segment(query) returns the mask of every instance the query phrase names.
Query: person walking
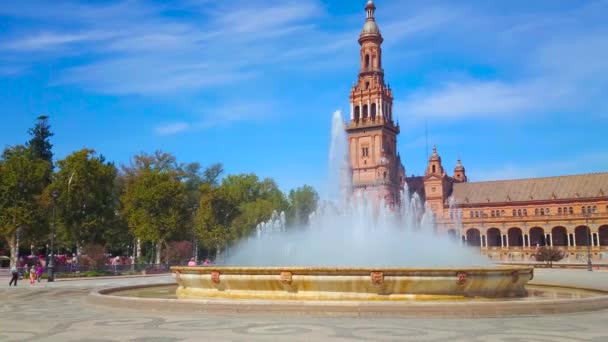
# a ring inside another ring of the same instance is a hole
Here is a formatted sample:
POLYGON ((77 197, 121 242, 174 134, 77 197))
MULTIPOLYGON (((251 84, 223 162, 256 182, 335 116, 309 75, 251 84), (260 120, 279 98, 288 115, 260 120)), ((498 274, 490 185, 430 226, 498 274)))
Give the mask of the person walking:
POLYGON ((35 283, 37 270, 35 265, 32 265, 29 272, 30 280, 30 285, 33 286, 34 284, 35 283))
POLYGON ((191 258, 187 265, 190 267, 192 267, 197 266, 196 262, 194 258, 191 258))
POLYGON ((19 278, 19 274, 18 269, 16 265, 12 265, 14 266, 10 269, 12 277, 9 283, 9 286, 13 285, 13 282, 15 287, 17 286, 17 283, 19 278))
POLYGON ((36 278, 38 282, 40 282, 42 278, 42 276, 44 272, 44 268, 42 264, 40 264, 42 263, 38 264, 36 271, 36 278))

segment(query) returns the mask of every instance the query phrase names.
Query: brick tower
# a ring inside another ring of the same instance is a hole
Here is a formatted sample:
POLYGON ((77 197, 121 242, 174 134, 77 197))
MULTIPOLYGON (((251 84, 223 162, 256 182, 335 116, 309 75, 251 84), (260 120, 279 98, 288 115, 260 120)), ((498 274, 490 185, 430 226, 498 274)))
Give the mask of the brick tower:
POLYGON ((347 129, 352 172, 353 187, 355 192, 365 191, 368 195, 385 200, 388 205, 398 204, 401 185, 404 181, 405 174, 396 150, 396 138, 400 131, 399 126, 394 123, 392 110, 393 98, 391 89, 385 84, 382 66, 382 46, 383 38, 374 17, 376 7, 372 0, 368 0, 365 8, 367 16, 359 41, 360 47, 360 70, 357 83, 353 87, 350 94, 351 114, 347 129))

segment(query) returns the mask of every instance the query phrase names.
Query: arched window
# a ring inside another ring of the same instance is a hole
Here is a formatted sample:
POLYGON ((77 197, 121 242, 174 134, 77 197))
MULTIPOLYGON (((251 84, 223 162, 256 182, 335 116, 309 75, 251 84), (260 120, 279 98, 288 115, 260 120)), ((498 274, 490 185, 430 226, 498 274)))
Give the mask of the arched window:
POLYGON ((355 121, 359 121, 360 119, 360 107, 358 106, 356 106, 355 109, 354 117, 355 121))
POLYGON ((551 211, 550 208, 546 208, 545 213, 547 214, 545 215, 550 215, 551 211))
POLYGON ((545 215, 545 211, 542 207, 540 210, 540 215, 543 216, 545 215))
POLYGON ((586 208, 584 205, 582 208, 582 214, 586 214, 586 208))
POLYGON ((366 120, 368 117, 368 107, 367 105, 363 105, 363 120, 366 120))
POLYGON ((376 111, 376 105, 377 104, 373 103, 371 105, 371 117, 372 121, 375 121, 376 115, 377 114, 376 111))
POLYGON ((569 214, 572 215, 573 213, 573 207, 569 207, 569 214))
POLYGON ((501 210, 501 216, 505 216, 505 210, 501 210))
POLYGON ((436 171, 436 166, 434 165, 432 165, 432 173, 435 173, 436 171))
POLYGON ((512 215, 513 216, 517 216, 516 210, 514 209, 513 208, 512 215))
POLYGON ((474 216, 473 211, 468 212, 470 213, 470 218, 473 218, 474 216))
POLYGON ((387 178, 387 174, 386 170, 383 174, 383 178, 386 179, 387 178))
POLYGON ((535 216, 538 216, 539 214, 539 210, 537 207, 535 210, 535 216))
POLYGON ((522 210, 520 209, 518 209, 518 216, 522 216, 522 210))
POLYGON ((495 212, 493 209, 491 212, 491 217, 495 217, 495 212))
POLYGON ((592 212, 595 213, 597 212, 597 206, 593 206, 592 208, 592 212))
POLYGON ((558 208, 558 215, 561 215, 562 213, 562 208, 560 208, 562 207, 558 208))
POLYGON ((368 69, 369 69, 370 65, 370 58, 369 54, 366 54, 365 57, 365 68, 368 69))
POLYGON ((527 211, 527 209, 523 209, 523 214, 524 216, 528 216, 527 211))

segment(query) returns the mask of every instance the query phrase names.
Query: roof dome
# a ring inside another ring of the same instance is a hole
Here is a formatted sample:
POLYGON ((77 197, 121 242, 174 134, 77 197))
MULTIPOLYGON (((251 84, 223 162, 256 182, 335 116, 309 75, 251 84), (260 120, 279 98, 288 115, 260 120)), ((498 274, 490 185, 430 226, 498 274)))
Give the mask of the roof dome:
POLYGON ((361 32, 362 35, 373 34, 380 34, 380 31, 378 26, 375 21, 369 20, 365 22, 362 33, 361 32))
POLYGON ((441 158, 437 152, 437 150, 436 146, 433 146, 433 151, 430 158, 429 157, 429 161, 441 161, 441 158))

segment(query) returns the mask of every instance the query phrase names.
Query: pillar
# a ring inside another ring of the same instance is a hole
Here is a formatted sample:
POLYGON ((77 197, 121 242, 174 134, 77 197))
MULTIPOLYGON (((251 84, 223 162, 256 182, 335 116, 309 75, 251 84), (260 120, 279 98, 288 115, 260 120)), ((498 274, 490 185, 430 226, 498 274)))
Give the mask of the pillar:
POLYGON ((546 240, 546 244, 547 244, 552 247, 553 246, 552 235, 553 234, 545 234, 547 235, 546 240))
POLYGON ((575 247, 576 247, 576 237, 575 233, 572 233, 572 246, 575 247))
POLYGON ((486 235, 482 235, 481 238, 481 245, 483 248, 487 248, 487 237, 486 235))
POLYGON ((379 100, 378 111, 378 116, 381 117, 384 115, 383 105, 382 96, 379 100))
POLYGON ((598 245, 599 247, 599 233, 592 233, 592 245, 597 247, 598 245))
POLYGON ((351 121, 354 120, 354 105, 355 104, 351 103, 351 108, 350 115, 351 121))
POLYGON ((523 247, 530 247, 530 245, 529 234, 524 234, 523 237, 523 247))

